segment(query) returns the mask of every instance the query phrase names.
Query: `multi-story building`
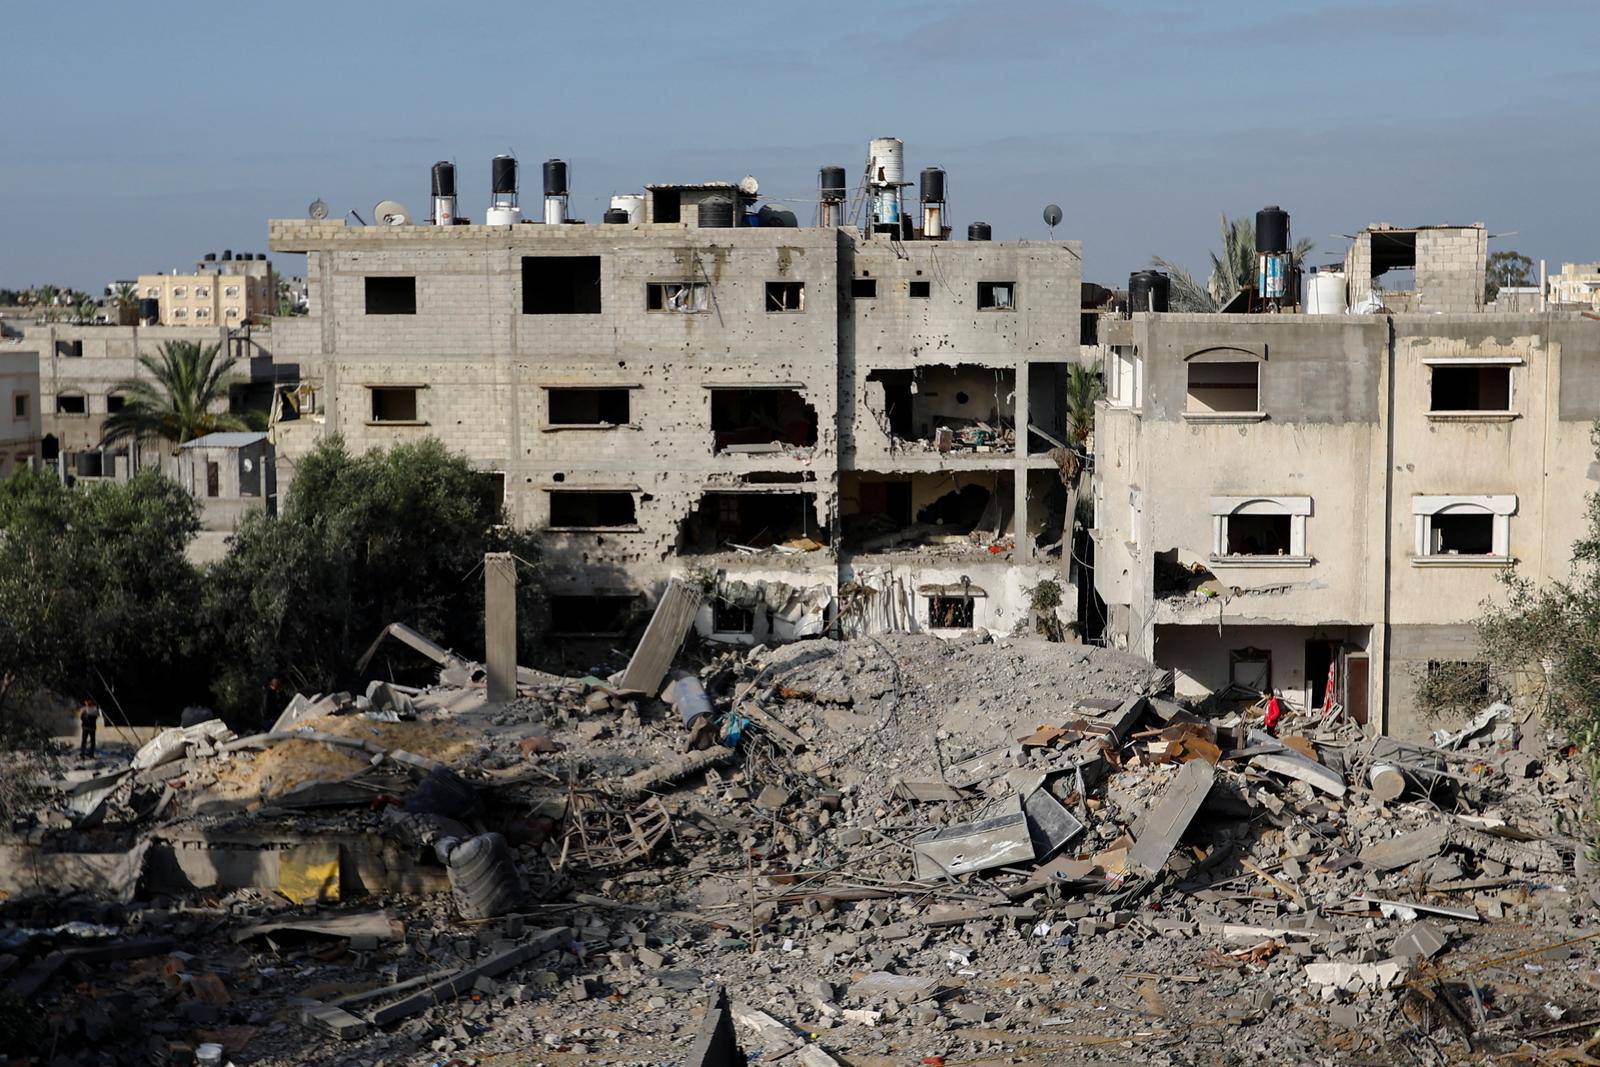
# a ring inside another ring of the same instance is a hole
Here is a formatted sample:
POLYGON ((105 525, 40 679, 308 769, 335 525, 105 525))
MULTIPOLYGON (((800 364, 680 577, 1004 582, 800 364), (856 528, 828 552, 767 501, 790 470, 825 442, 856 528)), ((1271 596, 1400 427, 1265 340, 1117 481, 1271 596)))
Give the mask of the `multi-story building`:
POLYGON ((817 633, 838 614, 853 629, 1010 629, 1029 618, 1029 589, 1046 580, 1069 581, 1061 548, 1065 495, 1056 445, 1065 438, 1062 379, 1080 349, 1080 251, 1075 241, 923 240, 918 232, 867 233, 850 226, 729 226, 737 186, 649 186, 636 215, 615 209, 603 225, 346 226, 343 221, 271 221, 271 250, 307 254, 310 315, 274 323, 277 353, 321 366, 325 426, 359 449, 435 436, 501 483, 511 521, 542 530, 551 571, 552 625, 557 635, 612 635, 674 576, 693 576, 713 590, 699 628, 733 642, 817 633))
POLYGON ((1600 262, 1580 263, 1562 263, 1562 272, 1550 276, 1548 280, 1548 301, 1553 305, 1600 310, 1600 262))
MULTIPOLYGON (((1591 426, 1600 413, 1600 324, 1579 314, 1409 313, 1216 315, 1141 313, 1106 323, 1108 399, 1101 403, 1096 427, 1095 587, 1106 605, 1108 638, 1173 670, 1180 694, 1198 695, 1235 685, 1251 691, 1276 690, 1293 705, 1321 707, 1330 689, 1353 717, 1387 733, 1418 734, 1426 727, 1411 697, 1418 678, 1441 663, 1471 659, 1477 649, 1472 624, 1485 600, 1503 595, 1497 579, 1510 566, 1535 579, 1566 577, 1595 481, 1591 426)), ((1422 306, 1470 302, 1482 275, 1468 266, 1417 295, 1422 306)))
POLYGON ((270 263, 264 256, 253 253, 233 254, 229 249, 219 259, 215 253, 207 253, 191 274, 168 274, 140 275, 137 282, 139 299, 158 301, 159 324, 163 326, 235 328, 249 322, 262 323, 276 312, 276 279, 270 263))
POLYGON ((19 469, 32 466, 40 457, 40 394, 39 363, 36 354, 0 349, 0 479, 19 469))

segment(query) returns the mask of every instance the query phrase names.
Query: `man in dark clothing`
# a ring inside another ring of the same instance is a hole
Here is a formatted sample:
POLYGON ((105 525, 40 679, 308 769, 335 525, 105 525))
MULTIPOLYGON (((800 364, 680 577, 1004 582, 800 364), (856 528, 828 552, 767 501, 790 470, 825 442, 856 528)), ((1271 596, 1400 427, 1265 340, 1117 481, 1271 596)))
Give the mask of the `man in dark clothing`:
POLYGON ((81 729, 80 758, 94 758, 96 754, 96 735, 99 722, 102 713, 93 697, 84 697, 79 715, 81 729))
POLYGON ((279 677, 273 675, 263 687, 257 729, 264 731, 270 729, 287 705, 287 695, 279 677))

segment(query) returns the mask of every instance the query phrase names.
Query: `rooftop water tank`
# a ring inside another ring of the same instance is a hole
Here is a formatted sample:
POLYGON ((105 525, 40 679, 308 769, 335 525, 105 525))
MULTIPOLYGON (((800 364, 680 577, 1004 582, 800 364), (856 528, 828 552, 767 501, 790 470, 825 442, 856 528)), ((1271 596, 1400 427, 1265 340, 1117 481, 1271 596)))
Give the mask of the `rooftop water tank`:
POLYGON ((946 175, 943 169, 931 166, 923 169, 920 174, 920 188, 921 200, 925 203, 945 203, 945 183, 946 175))
POLYGON ((798 227, 797 216, 791 211, 769 205, 763 205, 757 213, 758 224, 763 227, 798 227))
POLYGON ((1130 312, 1165 312, 1169 310, 1170 287, 1170 278, 1165 272, 1150 270, 1131 272, 1128 285, 1128 307, 1130 312))
POLYGON ((1276 205, 1270 205, 1256 212, 1255 233, 1255 249, 1257 253, 1283 253, 1289 251, 1289 214, 1276 205))
POLYGON ((732 228, 734 224, 734 208, 732 200, 721 197, 711 197, 699 202, 698 225, 702 228, 732 228))
POLYGON ((820 167, 819 176, 820 197, 824 200, 831 201, 842 201, 847 197, 846 174, 844 167, 834 165, 820 167))
POLYGON ((543 168, 544 196, 559 196, 568 194, 568 165, 565 160, 555 159, 545 161, 543 168))
POLYGON ((970 241, 990 241, 992 233, 990 225, 986 222, 976 222, 969 224, 966 238, 970 241))
POLYGON ((439 161, 432 166, 432 196, 455 196, 456 192, 454 164, 448 161, 439 161))
POLYGON ((1347 308, 1346 278, 1342 271, 1334 270, 1319 271, 1313 267, 1304 276, 1302 284, 1302 306, 1304 314, 1343 314, 1347 308))
POLYGON ((891 137, 874 138, 869 144, 870 180, 887 184, 900 183, 903 179, 903 143, 900 139, 891 137))
POLYGON ((645 197, 641 194, 622 194, 611 197, 610 208, 626 211, 629 222, 640 223, 645 222, 645 197))
POLYGON ((517 190, 517 163, 515 157, 508 155, 497 155, 491 160, 491 194, 514 194, 517 190))
POLYGON ((631 220, 629 212, 623 208, 612 207, 604 211, 602 218, 602 224, 628 224, 631 220))

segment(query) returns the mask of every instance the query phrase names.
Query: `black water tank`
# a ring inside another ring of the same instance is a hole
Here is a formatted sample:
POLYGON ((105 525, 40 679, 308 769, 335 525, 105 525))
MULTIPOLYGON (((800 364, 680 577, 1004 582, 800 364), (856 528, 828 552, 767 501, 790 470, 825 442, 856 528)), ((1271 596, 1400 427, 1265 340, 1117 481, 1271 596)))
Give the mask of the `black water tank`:
POLYGON ((920 191, 922 203, 945 203, 945 173, 942 169, 930 166, 923 169, 920 173, 920 191))
POLYGON ((515 157, 508 155, 497 155, 491 161, 491 194, 510 194, 517 192, 517 165, 515 157))
POLYGON ((204 254, 203 260, 206 262, 214 262, 217 257, 215 252, 209 252, 204 254))
POLYGON ((699 205, 699 228, 732 228, 734 224, 734 213, 732 200, 720 197, 712 197, 702 201, 699 205))
POLYGON ((448 161, 439 161, 432 166, 432 196, 456 196, 455 169, 454 164, 448 161))
POLYGON ((797 218, 792 211, 767 205, 763 205, 757 213, 759 224, 763 227, 786 227, 793 228, 798 226, 797 218))
POLYGON ((843 200, 847 197, 846 178, 846 173, 843 167, 835 165, 830 165, 821 167, 819 176, 821 198, 825 200, 843 200))
POLYGON ((138 316, 142 322, 153 323, 159 319, 159 300, 155 298, 141 298, 138 302, 138 316))
POLYGON ((992 233, 990 225, 986 222, 976 222, 969 224, 966 238, 970 241, 987 241, 991 240, 992 233))
POLYGON ((626 224, 630 222, 630 217, 629 213, 626 209, 618 208, 609 208, 603 214, 602 220, 603 224, 626 224))
POLYGON ((234 258, 231 250, 225 250, 222 254, 222 261, 230 261, 234 258))
POLYGON ((1289 251, 1289 214, 1276 205, 1270 205, 1256 212, 1255 231, 1255 249, 1257 253, 1281 253, 1289 251))
POLYGON ((1128 307, 1131 312, 1165 312, 1169 309, 1170 279, 1166 273, 1153 270, 1144 270, 1130 274, 1128 288, 1128 307))
POLYGON ((568 194, 568 165, 564 160, 556 159, 546 160, 543 166, 544 196, 559 196, 568 194))

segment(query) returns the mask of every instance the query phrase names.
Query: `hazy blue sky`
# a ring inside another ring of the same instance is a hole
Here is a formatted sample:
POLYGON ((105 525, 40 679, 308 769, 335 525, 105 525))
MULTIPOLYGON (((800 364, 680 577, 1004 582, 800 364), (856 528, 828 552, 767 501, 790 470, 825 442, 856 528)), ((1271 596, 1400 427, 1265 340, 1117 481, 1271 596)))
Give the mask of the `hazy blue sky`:
POLYGON ((50 282, 95 290, 113 278, 188 265, 205 250, 266 251, 266 218, 299 216, 319 196, 338 214, 393 197, 426 216, 429 166, 440 157, 458 161, 462 214, 482 218, 491 155, 511 149, 525 162, 524 193, 537 193, 536 165, 552 155, 572 161, 575 213, 596 221, 609 196, 657 180, 735 179, 750 172, 809 221, 817 165, 837 162, 858 173, 872 135, 904 138, 909 172, 934 163, 948 169, 952 222, 991 221, 997 239, 1046 236, 1039 211, 1054 200, 1066 213, 1056 235, 1084 240, 1087 277, 1112 283, 1160 252, 1198 269, 1216 240, 1217 217, 1280 202, 1323 254, 1342 255, 1342 234, 1375 220, 1404 224, 1485 221, 1493 233, 1518 232, 1490 244, 1550 260, 1600 258, 1600 15, 1593 0, 1161 3, 874 1, 734 5, 589 3, 512 5, 328 1, 238 4, 10 3, 1 4, 0 287, 50 282))

